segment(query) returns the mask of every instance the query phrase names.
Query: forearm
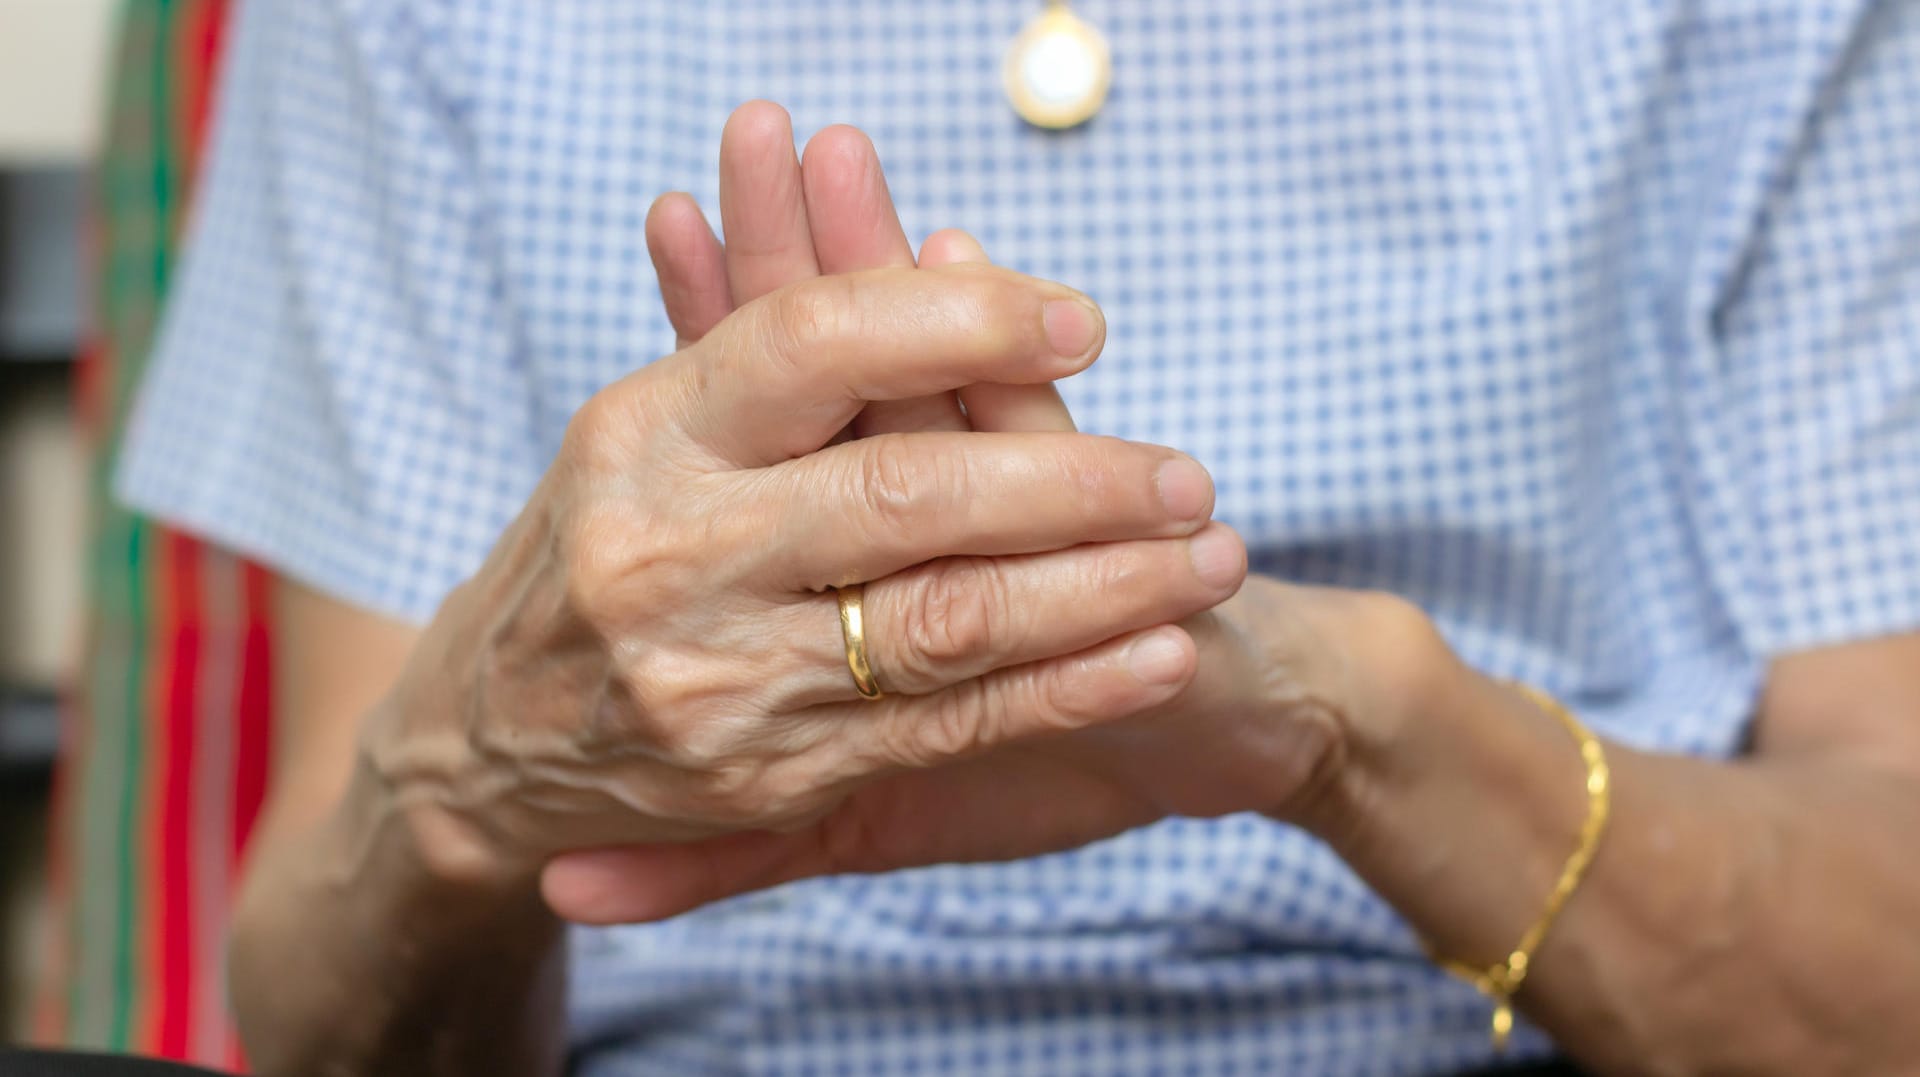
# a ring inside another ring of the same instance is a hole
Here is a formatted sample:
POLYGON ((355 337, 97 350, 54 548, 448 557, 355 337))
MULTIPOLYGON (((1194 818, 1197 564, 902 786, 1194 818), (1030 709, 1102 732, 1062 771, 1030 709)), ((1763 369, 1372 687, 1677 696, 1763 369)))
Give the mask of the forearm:
POLYGON ((369 767, 362 765, 337 811, 317 824, 268 834, 248 874, 235 924, 230 961, 233 999, 245 1046, 257 1071, 265 1075, 557 1073, 561 1065, 564 955, 560 925, 544 907, 531 880, 508 882, 453 878, 423 858, 417 837, 369 767))
POLYGON ((1616 751, 1620 813, 1604 862, 1596 866, 1585 910, 1569 918, 1557 943, 1543 948, 1531 1011, 1571 1049, 1608 1070, 1693 1073, 1908 1074, 1920 1058, 1920 1030, 1911 1019, 1920 1004, 1920 872, 1911 838, 1920 828, 1920 796, 1911 777, 1819 762, 1722 764, 1616 751))
MULTIPOLYGON (((1615 802, 1612 823, 1588 877, 1542 945, 1518 1003, 1577 1057, 1606 1073, 1892 1073, 1920 1059, 1920 1032, 1908 1018, 1920 1003, 1920 863, 1911 854, 1911 836, 1920 829, 1920 784, 1909 774, 1820 758, 1724 763, 1651 755, 1609 745, 1615 802)), ((1575 841, 1584 811, 1583 769, 1573 741, 1555 721, 1514 691, 1448 662, 1421 688, 1407 721, 1357 733, 1340 782, 1311 823, 1442 953, 1476 963, 1499 961, 1538 914, 1575 841)))

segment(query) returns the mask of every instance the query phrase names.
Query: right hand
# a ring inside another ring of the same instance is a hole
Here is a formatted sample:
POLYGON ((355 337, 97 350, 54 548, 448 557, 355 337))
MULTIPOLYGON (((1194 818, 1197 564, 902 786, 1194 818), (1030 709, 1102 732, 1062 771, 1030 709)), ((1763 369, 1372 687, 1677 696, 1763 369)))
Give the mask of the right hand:
POLYGON ((551 856, 569 850, 801 827, 824 816, 866 779, 965 758, 1023 738, 1120 719, 1170 699, 1194 673, 1193 642, 1171 623, 1214 605, 1240 583, 1199 580, 1185 547, 1211 514, 1211 483, 1196 463, 1168 449, 1067 433, 906 433, 829 444, 869 401, 913 400, 980 383, 1041 385, 1091 363, 1103 336, 1099 313, 1077 292, 986 265, 938 269, 890 269, 797 282, 743 306, 693 344, 597 393, 573 418, 557 460, 479 573, 447 600, 386 706, 363 732, 363 758, 435 873, 474 880, 530 880, 551 856), (867 580, 868 648, 890 698, 859 701, 844 660, 832 587, 867 580))

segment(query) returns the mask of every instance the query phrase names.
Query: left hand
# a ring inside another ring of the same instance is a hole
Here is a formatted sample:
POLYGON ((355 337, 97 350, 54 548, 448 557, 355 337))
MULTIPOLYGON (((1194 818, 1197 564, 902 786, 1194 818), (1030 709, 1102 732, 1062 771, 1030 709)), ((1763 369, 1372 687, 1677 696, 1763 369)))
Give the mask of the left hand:
MULTIPOLYGON (((548 868, 545 889, 570 918, 596 923, 660 919, 741 892, 813 875, 881 871, 936 863, 1015 859, 1071 848, 1170 816, 1214 816, 1252 810, 1290 821, 1306 820, 1340 774, 1354 716, 1396 705, 1393 686, 1430 659, 1439 643, 1417 611, 1387 596, 1291 585, 1255 576, 1221 606, 1181 623, 1199 651, 1198 673, 1188 687, 1162 708, 1123 722, 1008 748, 969 762, 880 780, 857 791, 842 809, 793 833, 753 832, 695 842, 572 853, 548 868)), ((722 250, 689 198, 663 199, 649 220, 649 236, 670 314, 683 338, 696 337, 734 304, 794 278, 912 261, 870 142, 844 127, 823 133, 824 151, 810 145, 804 169, 792 161, 784 114, 741 110, 722 150, 722 204, 729 244, 722 250), (753 137, 754 121, 775 129, 753 137)), ((923 428, 1073 429, 1051 387, 983 387, 962 392, 966 414, 948 397, 868 409, 856 433, 923 428)), ((985 259, 964 234, 943 231, 928 242, 921 265, 985 259)), ((1244 549, 1235 538, 1223 551, 1231 573, 1245 575, 1244 549)))

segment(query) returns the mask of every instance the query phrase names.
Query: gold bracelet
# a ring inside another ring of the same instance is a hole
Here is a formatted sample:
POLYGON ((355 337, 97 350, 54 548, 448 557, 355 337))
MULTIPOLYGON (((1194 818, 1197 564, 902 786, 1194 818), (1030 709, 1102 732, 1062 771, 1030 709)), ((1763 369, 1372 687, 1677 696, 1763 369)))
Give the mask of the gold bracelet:
POLYGON ((1504 961, 1484 969, 1436 956, 1435 961, 1446 971, 1472 984, 1495 1004, 1491 1024, 1491 1039, 1496 1052, 1505 1050, 1513 1027, 1512 999, 1524 983, 1534 954, 1564 906, 1579 885, 1597 850, 1610 815, 1610 773, 1602 744, 1559 700, 1520 682, 1509 682, 1510 686, 1559 719, 1578 742, 1586 769, 1587 815, 1579 836, 1579 844, 1565 865, 1543 911, 1504 961))

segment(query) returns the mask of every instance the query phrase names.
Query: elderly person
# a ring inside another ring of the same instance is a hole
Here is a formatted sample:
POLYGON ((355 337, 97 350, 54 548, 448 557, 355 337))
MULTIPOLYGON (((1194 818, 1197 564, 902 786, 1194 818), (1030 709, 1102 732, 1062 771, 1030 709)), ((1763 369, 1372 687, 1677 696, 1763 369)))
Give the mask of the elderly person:
POLYGON ((965 4, 252 0, 242 11, 192 257, 138 416, 124 487, 135 503, 280 568, 277 767, 232 946, 237 1009, 250 1053, 265 1073, 1467 1073, 1560 1053, 1600 1073, 1902 1073, 1920 1060, 1920 860, 1920 557, 1920 145, 1903 110, 1920 92, 1920 4, 1576 0, 1505 4, 1339 0, 965 4))

